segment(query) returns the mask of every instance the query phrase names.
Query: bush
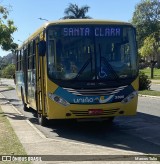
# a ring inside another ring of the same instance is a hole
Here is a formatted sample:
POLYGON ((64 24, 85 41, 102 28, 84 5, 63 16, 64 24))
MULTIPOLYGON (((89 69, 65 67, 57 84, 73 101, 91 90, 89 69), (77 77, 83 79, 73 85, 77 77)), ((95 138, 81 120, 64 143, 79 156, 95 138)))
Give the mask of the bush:
POLYGON ((150 90, 151 81, 149 80, 147 75, 144 75, 146 74, 140 71, 139 74, 139 90, 150 90))
POLYGON ((15 72, 15 65, 11 64, 9 65, 7 65, 7 66, 2 69, 4 70, 1 70, 1 76, 4 78, 12 78, 12 77, 15 72))

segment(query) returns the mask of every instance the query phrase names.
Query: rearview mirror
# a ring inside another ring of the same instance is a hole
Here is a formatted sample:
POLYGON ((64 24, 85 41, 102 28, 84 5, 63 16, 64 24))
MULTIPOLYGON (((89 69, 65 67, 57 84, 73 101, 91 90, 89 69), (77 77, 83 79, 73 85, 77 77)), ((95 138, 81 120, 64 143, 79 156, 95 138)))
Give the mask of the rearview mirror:
POLYGON ((46 50, 46 42, 43 40, 41 40, 38 44, 38 52, 39 56, 45 56, 46 50))

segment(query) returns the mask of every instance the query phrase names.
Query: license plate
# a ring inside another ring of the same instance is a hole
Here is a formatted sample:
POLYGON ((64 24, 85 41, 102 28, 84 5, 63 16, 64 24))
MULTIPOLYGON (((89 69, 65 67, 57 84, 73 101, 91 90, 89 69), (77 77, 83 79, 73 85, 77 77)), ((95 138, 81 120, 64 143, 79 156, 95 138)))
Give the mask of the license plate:
POLYGON ((101 109, 89 109, 88 112, 89 115, 99 115, 103 113, 103 110, 101 109))

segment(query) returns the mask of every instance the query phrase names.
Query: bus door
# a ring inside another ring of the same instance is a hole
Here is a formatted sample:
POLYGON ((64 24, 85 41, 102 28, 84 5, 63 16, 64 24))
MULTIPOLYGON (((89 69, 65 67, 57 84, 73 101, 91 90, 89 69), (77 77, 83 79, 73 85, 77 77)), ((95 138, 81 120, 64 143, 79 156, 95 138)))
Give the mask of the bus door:
POLYGON ((42 114, 40 115, 44 116, 46 115, 45 108, 45 75, 44 77, 45 71, 45 65, 44 58, 46 57, 39 56, 38 53, 38 41, 36 44, 36 62, 37 60, 36 65, 36 82, 37 80, 36 85, 37 83, 36 87, 37 85, 36 90, 36 96, 37 106, 37 110, 38 114, 42 114))

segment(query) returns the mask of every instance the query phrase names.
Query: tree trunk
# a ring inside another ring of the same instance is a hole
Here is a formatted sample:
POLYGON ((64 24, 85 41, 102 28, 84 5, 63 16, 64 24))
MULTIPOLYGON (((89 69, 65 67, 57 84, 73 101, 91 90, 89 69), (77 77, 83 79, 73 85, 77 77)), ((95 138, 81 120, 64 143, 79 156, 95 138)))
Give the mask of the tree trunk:
POLYGON ((158 54, 157 55, 157 67, 160 68, 160 53, 158 54))
POLYGON ((157 61, 151 60, 151 79, 155 78, 154 77, 154 67, 157 61))
POLYGON ((154 77, 154 66, 151 66, 151 79, 155 78, 154 77))

